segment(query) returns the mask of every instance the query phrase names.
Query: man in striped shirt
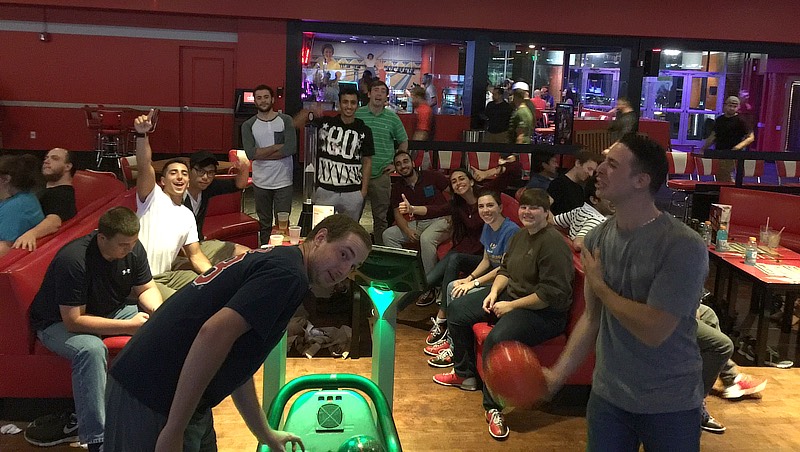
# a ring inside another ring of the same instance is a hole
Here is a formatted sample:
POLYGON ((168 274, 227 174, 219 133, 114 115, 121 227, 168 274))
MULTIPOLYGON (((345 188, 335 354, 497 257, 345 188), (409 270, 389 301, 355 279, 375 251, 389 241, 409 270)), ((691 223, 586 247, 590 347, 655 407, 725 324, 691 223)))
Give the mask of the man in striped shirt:
POLYGON ((373 235, 376 244, 383 245, 382 235, 388 226, 387 217, 389 209, 391 188, 389 173, 394 171, 393 159, 396 151, 408 151, 408 136, 397 114, 386 108, 386 103, 388 95, 388 87, 383 81, 377 80, 370 83, 369 100, 368 105, 358 108, 355 117, 361 120, 372 130, 375 153, 372 159, 371 175, 367 193, 367 197, 370 201, 373 219, 373 235))
POLYGON ((572 247, 574 251, 580 252, 582 248, 585 235, 595 227, 605 221, 607 217, 614 213, 614 208, 608 200, 600 199, 596 194, 596 176, 592 176, 588 181, 584 189, 586 196, 586 200, 582 206, 552 217, 555 225, 566 230, 570 239, 572 240, 572 247))

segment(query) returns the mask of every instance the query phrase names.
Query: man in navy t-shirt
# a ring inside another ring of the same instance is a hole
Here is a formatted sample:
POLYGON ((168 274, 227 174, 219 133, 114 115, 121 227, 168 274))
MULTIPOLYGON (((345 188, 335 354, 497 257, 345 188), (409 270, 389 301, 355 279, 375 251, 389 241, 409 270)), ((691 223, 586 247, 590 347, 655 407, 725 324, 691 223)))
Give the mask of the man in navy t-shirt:
MULTIPOLYGON (((102 336, 134 334, 162 303, 162 298, 153 280, 144 248, 138 240, 139 220, 135 213, 124 207, 114 207, 101 216, 97 231, 72 241, 59 250, 49 265, 40 288, 30 308, 30 322, 40 341, 50 350, 59 355, 71 360, 73 388, 80 441, 89 445, 89 450, 99 450, 104 438, 104 394, 106 383, 107 349, 102 340, 102 336), (142 311, 126 302, 132 292, 137 298, 142 311)), ((34 423, 26 432, 26 440, 41 446, 73 441, 77 427, 69 416, 63 419, 63 428, 54 430, 34 423)))
POLYGON ((320 222, 301 245, 254 250, 224 261, 210 269, 172 297, 127 345, 110 370, 107 400, 106 452, 168 450, 205 450, 216 446, 211 409, 230 394, 242 417, 261 443, 279 451, 285 443, 303 444, 295 434, 272 430, 268 425, 256 396, 253 376, 285 332, 288 323, 310 288, 330 289, 348 276, 352 269, 365 260, 371 248, 371 238, 359 224, 345 215, 333 215, 320 222))

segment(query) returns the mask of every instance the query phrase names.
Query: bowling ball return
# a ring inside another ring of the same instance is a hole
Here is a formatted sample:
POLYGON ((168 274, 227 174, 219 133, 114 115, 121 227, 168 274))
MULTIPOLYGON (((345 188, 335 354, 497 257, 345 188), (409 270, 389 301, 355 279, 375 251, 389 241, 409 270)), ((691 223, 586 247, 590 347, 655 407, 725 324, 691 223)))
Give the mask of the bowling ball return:
MULTIPOLYGON (((390 408, 380 388, 372 381, 359 375, 349 374, 317 374, 299 377, 289 382, 279 391, 269 407, 267 418, 271 428, 290 431, 301 437, 307 452, 344 452, 349 451, 398 452, 402 450, 390 408), (284 420, 283 415, 287 404, 295 394, 301 394, 294 400, 284 420)), ((259 445, 258 452, 265 452, 271 450, 265 445, 259 445)))

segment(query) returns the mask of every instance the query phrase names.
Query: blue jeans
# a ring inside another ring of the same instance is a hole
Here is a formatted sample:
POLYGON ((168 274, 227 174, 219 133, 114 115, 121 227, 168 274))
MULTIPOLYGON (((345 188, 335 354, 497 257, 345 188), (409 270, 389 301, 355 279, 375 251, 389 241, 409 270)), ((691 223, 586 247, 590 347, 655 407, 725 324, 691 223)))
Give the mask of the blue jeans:
MULTIPOLYGON (((518 341, 530 346, 537 345, 559 335, 564 331, 567 321, 567 313, 549 309, 533 310, 522 308, 515 309, 499 318, 482 310, 482 305, 491 288, 487 288, 469 293, 455 300, 448 313, 448 330, 452 341, 454 370, 457 375, 463 378, 478 377, 477 366, 484 363, 478 363, 474 345, 475 337, 471 326, 480 322, 487 322, 495 324, 483 343, 482 356, 484 360, 496 343, 507 341, 518 341)), ((483 405, 485 410, 502 409, 501 405, 494 400, 487 387, 483 384, 483 405)), ((509 300, 510 298, 505 291, 498 296, 498 300, 509 300)))
MULTIPOLYGON (((49 350, 71 361, 73 394, 79 426, 79 440, 86 444, 101 443, 104 439, 105 407, 104 396, 106 380, 108 350, 100 337, 92 334, 78 334, 69 332, 63 322, 59 322, 37 332, 37 337, 49 350)), ((108 317, 115 319, 130 319, 138 313, 137 306, 124 306, 108 317)))
POLYGON ((599 451, 638 452, 642 443, 646 452, 699 451, 701 431, 700 426, 702 409, 699 405, 696 409, 676 412, 652 414, 640 414, 627 412, 613 405, 592 392, 587 407, 588 441, 587 452, 599 451))
POLYGON ((440 261, 436 264, 431 272, 426 275, 428 287, 441 286, 441 309, 446 312, 448 304, 452 299, 450 295, 451 288, 450 283, 457 279, 461 272, 469 272, 475 269, 482 259, 482 256, 455 252, 451 251, 440 261))

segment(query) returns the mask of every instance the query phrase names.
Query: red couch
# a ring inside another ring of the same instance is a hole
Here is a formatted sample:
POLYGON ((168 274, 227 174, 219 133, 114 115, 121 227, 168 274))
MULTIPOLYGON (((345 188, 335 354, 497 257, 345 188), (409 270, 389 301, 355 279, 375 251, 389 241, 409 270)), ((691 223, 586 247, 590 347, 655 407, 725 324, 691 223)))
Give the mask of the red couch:
MULTIPOLYGON (((579 255, 574 255, 573 263, 576 269, 573 284, 573 301, 570 309, 568 322, 565 333, 534 347, 534 351, 543 367, 550 367, 554 365, 565 348, 568 339, 585 309, 584 288, 584 276, 579 255)), ((566 385, 591 385, 595 358, 593 351, 581 365, 575 373, 568 378, 566 385)), ((482 360, 483 344, 492 328, 488 323, 483 322, 473 325, 476 343, 476 354, 478 373, 483 376, 482 360)))
POLYGON ((729 187, 721 187, 719 203, 731 205, 732 207, 729 231, 731 235, 743 240, 748 236, 759 237, 759 227, 765 224, 768 216, 770 228, 779 230, 785 226, 785 229, 781 235, 781 245, 796 252, 800 252, 800 196, 766 191, 729 187))
MULTIPOLYGON (((58 250, 72 240, 87 234, 96 228, 99 218, 110 206, 135 204, 135 192, 127 191, 111 197, 104 196, 102 205, 93 211, 81 210, 76 218, 62 226, 61 230, 33 252, 27 253, 6 268, 0 271, 0 293, 5 294, 0 304, 0 389, 0 398, 11 397, 51 398, 71 396, 71 373, 69 361, 56 355, 45 348, 36 338, 29 325, 28 309, 41 284, 48 265, 58 250)), ((112 357, 127 341, 128 337, 112 337, 104 340, 112 357)), ((99 193, 108 193, 116 184, 123 185, 115 180, 103 180, 103 188, 99 193)))
MULTIPOLYGON (((260 226, 257 220, 242 212, 242 190, 232 193, 213 197, 209 200, 202 232, 206 239, 215 239, 234 242, 254 249, 259 247, 259 234, 260 226)), ((233 175, 218 175, 217 178, 233 178, 233 175)))

